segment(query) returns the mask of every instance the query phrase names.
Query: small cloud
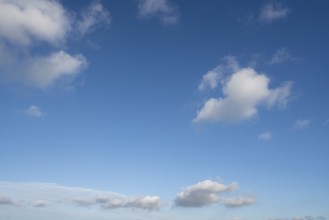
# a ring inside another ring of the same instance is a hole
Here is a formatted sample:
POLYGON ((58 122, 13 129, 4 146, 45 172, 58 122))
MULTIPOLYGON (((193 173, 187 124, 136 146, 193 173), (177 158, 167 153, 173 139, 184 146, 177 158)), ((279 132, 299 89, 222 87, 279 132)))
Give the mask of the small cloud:
POLYGON ((38 207, 39 208, 47 206, 47 202, 43 200, 38 200, 34 202, 33 205, 34 207, 38 207))
POLYGON ((222 199, 221 203, 227 207, 228 208, 236 208, 253 204, 255 203, 255 198, 253 196, 249 195, 244 195, 246 196, 240 196, 232 198, 222 199))
POLYGON ((25 115, 29 116, 27 117, 37 118, 41 118, 45 116, 45 114, 39 107, 35 105, 31 105, 29 108, 24 111, 25 115))
POLYGON ((308 127, 311 121, 307 119, 299 119, 301 120, 297 120, 294 125, 295 130, 296 129, 300 129, 298 130, 303 129, 304 129, 308 127))
POLYGON ((273 138, 273 136, 271 132, 267 131, 268 132, 264 132, 258 135, 258 139, 263 140, 269 140, 273 138))
POLYGON ((218 86, 219 80, 221 80, 225 72, 233 71, 237 71, 239 69, 239 65, 234 56, 227 56, 223 59, 227 62, 223 65, 219 65, 212 70, 208 71, 205 75, 204 73, 201 83, 199 85, 198 90, 201 91, 205 90, 207 88, 214 89, 218 86))
POLYGON ((271 2, 266 4, 263 8, 261 8, 259 16, 259 21, 263 23, 271 23, 275 21, 277 21, 286 17, 288 16, 289 10, 288 8, 284 7, 279 3, 275 1, 276 2, 271 2))
MULTIPOLYGON (((270 107, 274 106, 285 107, 289 100, 291 91, 292 83, 290 82, 285 82, 279 87, 273 88, 269 88, 270 79, 264 74, 258 73, 253 67, 241 68, 238 65, 231 62, 232 70, 235 70, 226 81, 222 82, 222 90, 224 97, 215 98, 211 98, 206 101, 201 109, 197 112, 197 116, 192 121, 197 123, 204 122, 231 121, 236 121, 248 119, 256 115, 258 111, 259 106, 264 105, 270 107)), ((203 76, 203 80, 198 89, 205 87, 204 85, 211 85, 209 80, 203 76)))
POLYGON ((12 205, 13 203, 10 198, 6 197, 1 197, 0 195, 0 205, 12 205))
POLYGON ((139 16, 143 18, 156 17, 160 19, 161 23, 168 25, 173 25, 178 23, 179 19, 179 15, 178 10, 176 6, 168 2, 168 0, 139 0, 138 8, 139 12, 139 16))
POLYGON ((177 194, 175 201, 176 206, 187 207, 200 207, 220 202, 220 198, 219 194, 222 193, 232 191, 238 188, 238 184, 236 183, 232 183, 228 185, 225 185, 219 182, 210 180, 205 180, 203 181, 198 183, 187 187, 182 191, 177 194))
POLYGON ((329 119, 325 121, 324 121, 323 125, 326 126, 329 124, 329 119))
POLYGON ((278 64, 283 63, 289 61, 295 61, 298 59, 291 55, 291 53, 285 48, 280 48, 282 49, 278 49, 269 62, 270 65, 278 64))
POLYGON ((109 25, 111 20, 109 11, 105 8, 103 6, 99 1, 95 1, 89 5, 81 14, 82 19, 81 20, 77 22, 77 27, 79 31, 82 35, 84 35, 99 26, 103 24, 105 25, 109 25))

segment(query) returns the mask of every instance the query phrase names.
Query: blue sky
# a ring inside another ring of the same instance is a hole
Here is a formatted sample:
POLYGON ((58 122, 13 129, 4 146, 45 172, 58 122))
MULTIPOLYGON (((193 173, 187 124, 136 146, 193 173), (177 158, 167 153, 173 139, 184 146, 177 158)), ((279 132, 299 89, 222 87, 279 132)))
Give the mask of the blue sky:
POLYGON ((328 73, 327 60, 329 32, 327 27, 329 3, 325 1, 252 1, 116 0, 100 1, 0 0, 0 118, 0 218, 18 220, 69 219, 182 220, 325 220, 329 218, 327 203, 329 194, 328 153, 329 132, 328 73))

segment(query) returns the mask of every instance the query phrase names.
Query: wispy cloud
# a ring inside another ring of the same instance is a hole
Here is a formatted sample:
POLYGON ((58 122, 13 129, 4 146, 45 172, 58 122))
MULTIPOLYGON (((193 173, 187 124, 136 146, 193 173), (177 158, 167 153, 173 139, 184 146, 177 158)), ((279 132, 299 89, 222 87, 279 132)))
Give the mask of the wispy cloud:
POLYGON ((258 135, 258 139, 265 140, 269 140, 273 138, 273 136, 271 132, 269 131, 265 132, 264 132, 258 135))
POLYGON ((239 65, 235 57, 233 56, 227 56, 225 57, 224 58, 225 64, 221 64, 204 74, 201 83, 199 84, 198 91, 202 91, 208 88, 213 89, 217 87, 219 82, 222 78, 224 74, 230 73, 238 70, 239 69, 239 65))
POLYGON ((23 183, 1 182, 0 180, 0 192, 4 191, 12 197, 0 197, 0 205, 8 205, 13 204, 13 199, 20 201, 27 206, 31 206, 37 208, 52 206, 65 205, 70 206, 68 205, 85 206, 105 209, 130 208, 135 208, 145 210, 154 211, 159 209, 164 205, 159 196, 141 196, 135 197, 122 195, 117 193, 76 187, 70 187, 49 183, 23 183))
POLYGON ((77 24, 78 29, 82 35, 86 35, 85 34, 102 25, 109 25, 111 20, 109 11, 103 7, 103 6, 99 1, 95 1, 85 9, 81 14, 82 19, 78 21, 77 24))
POLYGON ((39 0, 32 1, 0 1, 0 39, 2 43, 0 46, 0 78, 2 81, 21 84, 40 89, 46 89, 55 85, 60 82, 71 86, 77 76, 87 67, 87 59, 82 54, 76 54, 72 55, 67 52, 67 42, 74 39, 69 36, 78 32, 83 35, 90 32, 97 26, 110 23, 109 12, 98 2, 94 2, 81 13, 80 19, 72 19, 69 12, 63 7, 59 1, 39 0), (40 42, 47 45, 48 50, 41 53, 36 49, 40 47, 40 42))
POLYGON ((41 208, 42 207, 46 207, 47 206, 47 202, 44 200, 36 200, 38 201, 34 201, 33 204, 34 207, 40 207, 41 208))
POLYGON ((228 208, 238 208, 244 206, 250 205, 255 203, 256 200, 255 200, 254 196, 250 195, 244 195, 240 196, 232 198, 225 198, 221 200, 221 204, 225 205, 228 208))
POLYGON ((29 117, 36 118, 41 118, 45 116, 45 113, 40 109, 41 108, 35 105, 32 105, 24 111, 25 115, 29 117))
POLYGON ((288 8, 283 6, 278 2, 274 1, 274 2, 267 3, 263 8, 261 8, 259 15, 259 20, 263 23, 271 23, 287 17, 289 10, 288 8))
POLYGON ((222 91, 225 97, 211 98, 206 101, 201 109, 198 111, 196 116, 193 121, 198 123, 203 122, 230 121, 235 121, 249 119, 257 114, 259 106, 264 105, 271 107, 276 105, 283 108, 288 102, 290 97, 292 82, 285 82, 279 87, 273 88, 269 88, 270 79, 264 74, 259 73, 251 67, 241 68, 237 66, 237 68, 234 73, 232 73, 228 79, 222 83, 222 91))
POLYGON ((295 61, 298 59, 292 55, 291 54, 287 49, 288 48, 280 48, 282 49, 278 49, 272 57, 270 61, 269 62, 270 65, 283 63, 286 62, 291 61, 295 61))
POLYGON ((169 2, 168 0, 139 0, 138 8, 139 12, 139 16, 143 18, 155 17, 159 19, 162 23, 166 25, 170 25, 177 24, 179 20, 179 13, 177 7, 169 2))
POLYGON ((297 129, 304 129, 308 127, 311 121, 308 119, 301 119, 297 120, 294 124, 294 128, 297 129))

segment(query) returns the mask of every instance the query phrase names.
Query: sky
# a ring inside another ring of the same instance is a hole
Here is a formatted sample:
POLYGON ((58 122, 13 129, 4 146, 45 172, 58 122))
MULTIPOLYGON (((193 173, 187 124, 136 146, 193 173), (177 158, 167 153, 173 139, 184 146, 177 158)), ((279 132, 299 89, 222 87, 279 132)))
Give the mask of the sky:
POLYGON ((158 0, 0 0, 0 156, 0 219, 15 220, 109 220, 328 220, 329 174, 329 105, 328 98, 329 2, 324 0, 310 1, 302 0, 234 1, 158 0))

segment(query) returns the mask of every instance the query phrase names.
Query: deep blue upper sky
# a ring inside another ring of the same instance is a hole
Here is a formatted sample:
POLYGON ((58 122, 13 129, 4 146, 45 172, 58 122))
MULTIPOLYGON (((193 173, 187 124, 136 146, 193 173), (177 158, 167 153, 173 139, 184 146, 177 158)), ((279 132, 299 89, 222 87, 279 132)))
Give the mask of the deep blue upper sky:
POLYGON ((134 0, 80 1, 20 0, 14 1, 0 0, 0 135, 0 218, 13 219, 60 219, 181 219, 244 220, 265 219, 324 220, 329 218, 327 203, 329 192, 328 157, 329 130, 328 73, 329 5, 328 1, 246 1, 134 0))

